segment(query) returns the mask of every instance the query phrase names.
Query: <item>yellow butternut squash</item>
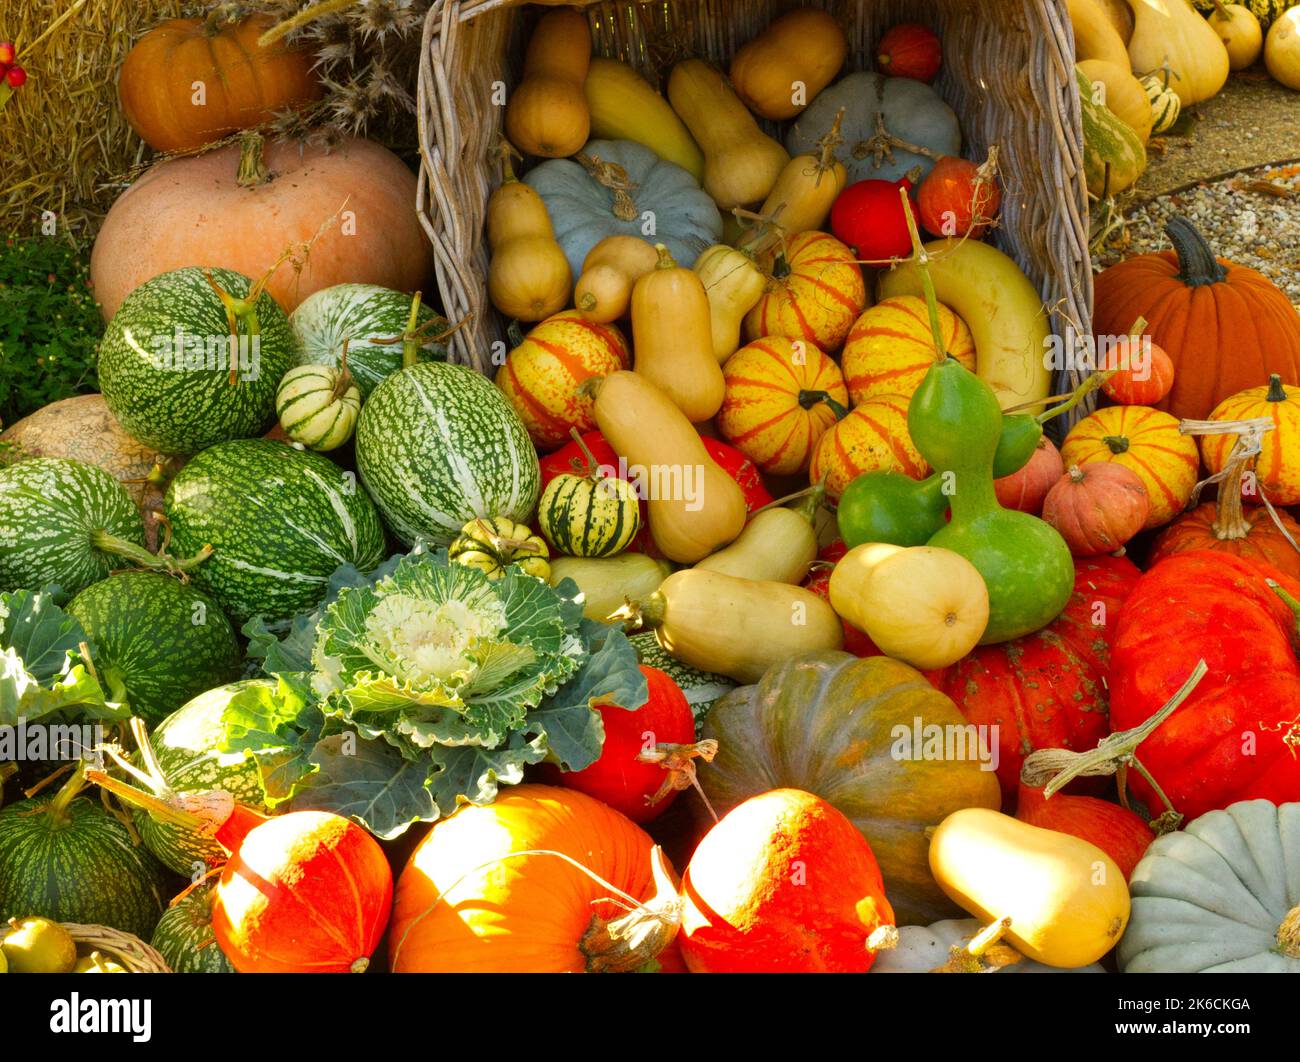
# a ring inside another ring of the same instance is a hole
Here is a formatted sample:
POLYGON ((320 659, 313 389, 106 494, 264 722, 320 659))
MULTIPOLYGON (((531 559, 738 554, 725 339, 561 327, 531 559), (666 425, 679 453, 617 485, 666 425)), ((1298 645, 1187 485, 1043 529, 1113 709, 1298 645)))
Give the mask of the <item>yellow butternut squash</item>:
POLYGON ((819 151, 795 155, 783 170, 760 210, 765 217, 773 218, 783 231, 790 235, 812 230, 820 230, 829 216, 832 205, 847 183, 847 169, 835 156, 836 147, 842 143, 839 132, 844 113, 841 107, 831 129, 822 139, 819 151))
POLYGON ((1098 59, 1127 67, 1129 59, 1126 44, 1096 0, 1068 0, 1068 13, 1074 32, 1076 60, 1098 59))
POLYGON ((724 212, 736 207, 760 203, 768 196, 790 157, 780 143, 763 133, 755 120, 718 70, 699 59, 689 59, 678 63, 669 77, 668 96, 673 108, 685 123, 704 153, 705 159, 703 187, 724 212))
POLYGON ((586 16, 575 10, 566 8, 548 12, 540 18, 527 47, 523 68, 523 79, 510 95, 505 114, 505 127, 508 138, 522 153, 549 158, 566 158, 582 148, 589 138, 590 118, 584 87, 593 44, 586 16))
POLYGON ((817 94, 828 85, 843 65, 848 51, 848 41, 842 26, 830 13, 815 9, 803 8, 788 12, 774 20, 762 33, 739 49, 730 65, 730 80, 741 100, 755 113, 772 120, 785 120, 800 114, 817 94))
POLYGON ((1264 55, 1266 68, 1271 76, 1283 85, 1291 89, 1300 90, 1300 9, 1290 8, 1277 18, 1270 27, 1265 42, 1264 55))
POLYGON ((1126 0, 1096 0, 1097 6, 1103 15, 1116 31, 1126 47, 1134 27, 1134 19, 1126 0))
POLYGON ((555 587, 565 578, 572 579, 583 593, 584 617, 602 622, 629 600, 637 601, 650 596, 673 570, 668 563, 639 552, 626 552, 616 556, 601 558, 555 557, 550 564, 550 584, 555 587))
POLYGON ((713 461, 695 429, 669 396, 652 382, 635 372, 617 371, 594 384, 596 424, 617 453, 629 461, 629 472, 640 485, 640 495, 647 500, 649 530, 660 552, 671 561, 692 565, 735 539, 745 527, 747 510, 744 493, 734 479, 713 461))
POLYGON ((820 488, 813 488, 797 505, 764 509, 753 516, 737 539, 725 548, 697 563, 694 568, 755 580, 799 584, 808 574, 810 566, 817 556, 818 546, 813 520, 825 491, 820 488))
POLYGON ((1230 68, 1228 50, 1213 28, 1186 0, 1128 0, 1135 17, 1134 31, 1127 47, 1132 70, 1143 75, 1155 72, 1167 63, 1171 71, 1169 83, 1179 96, 1183 108, 1216 96, 1226 82, 1230 68))
POLYGON ((686 169, 699 182, 704 176, 704 155, 686 127, 666 100, 643 78, 627 64, 611 58, 596 57, 591 60, 584 86, 590 117, 590 135, 594 139, 633 140, 648 147, 662 158, 686 169))
POLYGON ((658 261, 654 269, 642 276, 633 287, 631 303, 635 371, 661 388, 693 424, 708 420, 719 410, 725 394, 725 380, 720 366, 713 353, 711 314, 708 296, 698 274, 677 265, 665 245, 657 244, 658 261))
POLYGON ((1093 59, 1080 62, 1076 66, 1094 87, 1093 102, 1106 107, 1122 121, 1133 129, 1144 143, 1150 138, 1153 122, 1153 113, 1151 103, 1145 88, 1139 80, 1133 76, 1126 65, 1122 67, 1106 61, 1093 59))
POLYGON ((585 318, 600 323, 610 323, 624 316, 629 310, 633 285, 644 275, 654 269, 658 261, 658 254, 654 245, 636 236, 613 235, 604 238, 593 247, 584 260, 583 271, 574 289, 574 305, 585 318))
POLYGON ((745 316, 757 303, 766 289, 766 278, 750 255, 724 244, 719 244, 705 250, 696 261, 693 269, 704 285, 710 308, 712 351, 720 365, 740 347, 740 331, 745 316))
POLYGON ((506 316, 527 322, 540 321, 563 309, 568 303, 572 277, 566 255, 556 240, 545 204, 537 192, 516 178, 507 162, 504 182, 490 196, 486 212, 487 233, 491 257, 488 274, 488 292, 493 305, 506 316))

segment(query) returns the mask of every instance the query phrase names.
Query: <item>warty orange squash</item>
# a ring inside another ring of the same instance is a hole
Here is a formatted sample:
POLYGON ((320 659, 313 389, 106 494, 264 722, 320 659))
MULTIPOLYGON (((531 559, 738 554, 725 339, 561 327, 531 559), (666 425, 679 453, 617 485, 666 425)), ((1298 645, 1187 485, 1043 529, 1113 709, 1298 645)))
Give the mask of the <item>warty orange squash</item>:
MULTIPOLYGON (((841 355, 841 364, 851 400, 856 405, 878 394, 912 395, 935 360, 935 347, 925 300, 916 296, 894 296, 866 309, 851 328, 841 355)), ((977 368, 975 346, 970 330, 958 315, 942 304, 938 304, 939 319, 946 352, 972 372, 977 368)))
POLYGON ((773 335, 813 342, 826 353, 840 349, 854 322, 868 304, 868 297, 861 269, 848 246, 825 232, 808 231, 792 237, 772 266, 766 291, 745 319, 745 334, 748 341, 773 335))
POLYGON ((929 473, 929 467, 912 442, 907 427, 907 413, 910 400, 906 395, 878 395, 859 405, 825 431, 814 450, 809 471, 810 482, 825 482, 827 494, 837 498, 854 478, 866 472, 888 470, 900 472, 914 479, 921 479, 929 473))

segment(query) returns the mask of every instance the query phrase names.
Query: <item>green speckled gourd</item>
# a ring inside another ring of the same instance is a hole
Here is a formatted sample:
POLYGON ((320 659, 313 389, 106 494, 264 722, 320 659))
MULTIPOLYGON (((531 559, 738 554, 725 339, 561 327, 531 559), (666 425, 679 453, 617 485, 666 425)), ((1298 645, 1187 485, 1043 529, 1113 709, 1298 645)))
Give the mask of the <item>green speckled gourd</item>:
POLYGON ((190 460, 171 482, 164 500, 176 550, 189 551, 192 544, 212 544, 213 555, 193 572, 194 584, 210 594, 237 625, 258 614, 270 621, 288 618, 317 604, 326 591, 329 576, 344 563, 366 571, 378 565, 386 553, 383 532, 376 506, 354 476, 327 458, 275 441, 248 438, 211 447, 190 460))
POLYGON ((210 882, 200 886, 165 910, 155 929, 150 944, 163 956, 173 973, 236 973, 235 969, 219 946, 212 928, 212 907, 216 885, 210 882))
POLYGON ((736 687, 736 683, 728 677, 698 670, 680 662, 662 647, 653 631, 646 631, 631 636, 629 640, 635 649, 640 663, 665 672, 681 689, 690 707, 695 720, 697 740, 700 736, 707 715, 720 698, 736 687))
POLYGON ((1132 186, 1145 170, 1147 163, 1146 150, 1140 137, 1131 127, 1102 104, 1094 102, 1092 83, 1083 72, 1075 69, 1080 95, 1086 184, 1090 194, 1098 198, 1117 195, 1132 186))
POLYGON ((83 784, 81 767, 57 793, 45 794, 0 808, 0 921, 34 914, 62 922, 106 925, 149 940, 171 891, 165 870, 144 847, 134 842, 127 828, 96 799, 76 795, 83 784))
POLYGON ((169 454, 191 454, 222 441, 259 435, 273 423, 275 389, 291 362, 295 339, 287 317, 272 297, 240 274, 228 270, 187 267, 158 275, 130 292, 109 324, 100 347, 98 365, 100 387, 110 411, 128 433, 142 443, 169 454), (232 337, 237 341, 237 355, 231 358, 232 337))
POLYGON ((105 470, 70 458, 34 458, 0 469, 0 592, 22 588, 37 589, 56 584, 72 595, 107 576, 112 570, 133 564, 162 568, 191 568, 196 561, 176 562, 147 553, 140 512, 118 480, 105 470))
POLYGON ((363 485, 371 493, 389 529, 408 546, 421 537, 436 545, 448 545, 465 524, 476 517, 504 517, 527 524, 534 514, 541 485, 538 458, 523 424, 501 393, 486 377, 464 366, 440 363, 421 363, 407 366, 383 381, 363 406, 355 437, 357 463, 363 485))
POLYGON ((242 655, 232 626, 217 604, 202 592, 169 576, 152 572, 122 572, 85 588, 68 604, 67 612, 81 623, 94 647, 93 661, 100 678, 115 695, 152 726, 199 693, 239 677, 242 655))
MULTIPOLYGON (((349 341, 347 364, 364 400, 382 380, 403 367, 403 343, 390 341, 407 333, 412 296, 375 285, 346 283, 319 290, 303 301, 292 313, 289 320, 298 342, 294 355, 296 365, 338 366, 344 341, 349 341)), ((447 322, 429 307, 420 306, 415 327, 419 335, 418 360, 445 360, 447 350, 433 337, 446 328, 447 322)))

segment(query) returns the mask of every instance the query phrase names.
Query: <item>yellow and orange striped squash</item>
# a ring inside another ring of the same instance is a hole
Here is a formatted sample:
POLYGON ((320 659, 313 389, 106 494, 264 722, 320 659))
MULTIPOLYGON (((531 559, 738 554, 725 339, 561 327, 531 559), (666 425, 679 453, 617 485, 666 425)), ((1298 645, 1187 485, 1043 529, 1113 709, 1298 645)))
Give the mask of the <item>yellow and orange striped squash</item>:
POLYGON ((830 427, 822 436, 814 450, 809 472, 810 483, 818 483, 825 479, 827 494, 837 498, 853 479, 866 472, 888 470, 901 472, 915 479, 928 475, 929 467, 912 443, 907 426, 907 413, 911 398, 900 395, 878 395, 852 409, 847 416, 830 427))
POLYGON ((848 394, 838 365, 811 342, 771 336, 751 343, 734 352, 723 367, 727 391, 715 422, 721 434, 765 472, 778 475, 797 474, 807 469, 818 440, 848 407, 848 394))
MULTIPOLYGON (((1268 500, 1276 505, 1289 506, 1300 503, 1300 387, 1286 386, 1279 375, 1273 373, 1268 384, 1245 390, 1223 400, 1212 412, 1209 419, 1216 421, 1243 420, 1268 417, 1273 421, 1273 429, 1264 433, 1261 440, 1262 448, 1254 466, 1258 482, 1268 500)), ((1202 436, 1201 451, 1206 466, 1211 473, 1219 474, 1226 466, 1228 457, 1239 437, 1234 434, 1202 436)), ((1251 500, 1260 501, 1257 491, 1251 500)))
POLYGON ((1180 434, 1177 419, 1170 414, 1145 406, 1113 406, 1098 410, 1077 423, 1067 436, 1060 453, 1066 467, 1096 461, 1120 463, 1135 472, 1146 486, 1151 512, 1143 528, 1150 529, 1167 523, 1185 508, 1197 480, 1200 466, 1199 453, 1193 436, 1180 434))
POLYGON ((868 297, 861 269, 849 247, 829 234, 809 230, 792 237, 773 266, 765 292, 745 318, 745 334, 748 341, 771 336, 783 336, 813 343, 826 352, 837 351, 841 347, 853 323, 867 306, 868 297))
MULTIPOLYGON (((851 328, 841 355, 841 364, 851 401, 856 405, 877 394, 913 395, 935 358, 935 347, 925 299, 914 296, 896 296, 882 301, 864 312, 851 328)), ((940 329, 946 352, 972 372, 976 369, 976 351, 970 329, 949 307, 938 304, 940 329)))
POLYGON ((616 326, 588 321, 577 310, 567 310, 543 320, 531 330, 520 345, 510 352, 495 381, 520 417, 536 447, 544 451, 554 450, 569 440, 572 427, 584 432, 595 428, 594 399, 576 394, 578 386, 589 377, 602 376, 628 367, 629 352, 625 338, 616 326))

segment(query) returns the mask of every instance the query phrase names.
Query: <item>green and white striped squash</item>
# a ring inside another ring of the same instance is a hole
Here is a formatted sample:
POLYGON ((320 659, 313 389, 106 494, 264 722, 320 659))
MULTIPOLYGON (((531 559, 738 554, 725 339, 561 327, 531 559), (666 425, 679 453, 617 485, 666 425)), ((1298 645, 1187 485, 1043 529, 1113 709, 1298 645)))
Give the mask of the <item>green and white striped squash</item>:
POLYGON ((314 607, 326 593, 329 577, 340 565, 351 564, 364 571, 376 567, 385 556, 383 529, 374 503, 352 474, 321 455, 298 450, 288 444, 262 439, 230 441, 210 448, 192 458, 170 483, 164 503, 172 527, 174 547, 183 552, 211 543, 214 554, 193 572, 194 583, 212 596, 235 624, 242 624, 256 614, 277 622, 314 607))
POLYGON ((468 522, 448 548, 449 559, 453 562, 480 570, 494 580, 503 578, 511 564, 530 575, 548 581, 550 576, 549 553, 546 543, 527 526, 502 517, 492 519, 476 518, 468 522))
POLYGON ((1132 186, 1146 168, 1146 151, 1139 135, 1105 106, 1092 102, 1092 84, 1083 72, 1076 68, 1083 127, 1085 174, 1089 194, 1098 198, 1117 195, 1132 186), (1107 175, 1107 162, 1111 168, 1107 175))
POLYGON ((1140 79, 1151 106, 1153 118, 1152 136, 1168 131, 1177 121, 1181 112, 1181 100, 1176 90, 1166 85, 1163 74, 1151 74, 1140 79))
POLYGON ((153 572, 133 571, 116 574, 81 591, 68 605, 67 612, 79 621, 89 637, 96 671, 110 690, 121 690, 133 713, 152 726, 203 691, 238 678, 243 657, 233 627, 216 603, 198 590, 170 576, 153 572))
MULTIPOLYGON (((323 289, 310 295, 291 313, 290 322, 297 339, 294 364, 338 367, 344 340, 348 341, 348 364, 363 398, 367 398, 379 382, 402 367, 403 346, 401 342, 380 342, 403 336, 408 326, 412 299, 410 295, 374 285, 347 283, 323 289)), ((446 321, 432 309, 422 304, 418 311, 416 328, 423 339, 417 354, 419 360, 446 360, 446 348, 431 337, 446 329, 446 321)))
POLYGON ((157 924, 150 943, 163 957, 173 973, 236 973, 235 969, 219 946, 212 928, 212 907, 215 894, 215 883, 206 883, 194 889, 167 909, 157 924))
POLYGON ((448 545, 471 518, 501 516, 526 524, 534 514, 540 489, 540 464, 525 427, 498 388, 480 374, 464 366, 434 362, 413 365, 385 379, 363 406, 356 434, 356 459, 361 478, 394 535, 409 547, 420 537, 435 545, 448 545))
POLYGON ((167 454, 190 454, 225 440, 261 435, 273 422, 275 388, 291 363, 295 340, 287 316, 265 291, 251 307, 240 302, 238 320, 239 343, 231 376, 231 332, 225 304, 208 281, 208 275, 222 290, 240 301, 251 293, 252 281, 229 270, 188 267, 163 273, 145 282, 127 296, 108 326, 99 351, 98 367, 100 387, 110 411, 132 437, 167 454))
POLYGON ((350 373, 350 366, 344 368, 312 365, 302 365, 291 368, 282 379, 276 394, 276 412, 281 427, 291 440, 317 452, 331 451, 344 444, 352 437, 361 406, 361 393, 350 373))
POLYGON ((704 722, 716 701, 736 687, 736 682, 724 676, 701 671, 680 662, 661 646, 653 632, 642 632, 631 636, 629 640, 635 649, 641 664, 655 668, 666 673, 682 690, 694 716, 697 741, 701 735, 704 722))
POLYGON ((34 458, 0 469, 0 592, 21 588, 36 589, 55 584, 74 594, 124 565, 120 544, 125 543, 144 553, 144 530, 139 511, 118 480, 102 468, 66 458, 34 458))
POLYGON ((563 473, 552 479, 543 492, 538 508, 538 522, 545 538, 558 552, 570 556, 590 558, 607 557, 623 551, 632 542, 640 528, 640 504, 632 485, 619 477, 563 473))

